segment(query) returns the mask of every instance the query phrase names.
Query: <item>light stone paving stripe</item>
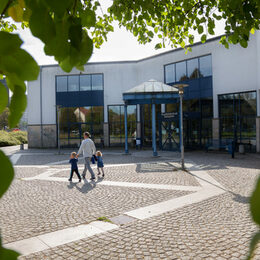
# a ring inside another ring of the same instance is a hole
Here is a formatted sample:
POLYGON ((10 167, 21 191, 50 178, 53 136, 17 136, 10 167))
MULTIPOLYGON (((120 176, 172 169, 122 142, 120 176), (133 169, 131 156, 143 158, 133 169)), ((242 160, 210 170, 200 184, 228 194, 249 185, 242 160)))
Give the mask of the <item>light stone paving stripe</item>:
POLYGON ((120 227, 116 225, 106 222, 99 221, 95 221, 86 225, 82 225, 53 232, 26 239, 10 243, 4 245, 4 247, 15 250, 19 252, 23 255, 26 255, 38 252, 43 250, 61 245, 75 241, 109 231, 120 227))
POLYGON ((189 166, 190 172, 195 178, 202 186, 201 190, 194 193, 173 199, 152 205, 134 210, 124 213, 124 214, 141 220, 162 214, 194 203, 200 202, 204 200, 221 194, 226 192, 225 188, 221 185, 205 171, 197 170, 200 168, 192 166, 189 166))
POLYGON ((10 158, 11 161, 13 165, 16 164, 19 159, 20 159, 21 155, 22 154, 13 154, 10 158))
POLYGON ((158 189, 169 190, 190 191, 197 191, 203 189, 199 186, 185 186, 171 185, 157 184, 139 183, 123 182, 107 181, 103 181, 99 183, 96 184, 111 186, 129 187, 140 188, 158 189))
MULTIPOLYGON (((202 187, 198 186, 180 186, 159 184, 139 183, 124 182, 106 181, 97 182, 93 181, 87 182, 89 181, 83 181, 86 183, 96 183, 96 185, 114 186, 125 187, 139 188, 156 189, 168 190, 189 191, 197 191, 202 189, 202 187)), ((40 175, 26 178, 22 178, 22 180, 27 180, 25 181, 32 180, 42 180, 49 181, 64 182, 68 182, 68 178, 41 176, 40 175)), ((72 179, 76 181, 74 182, 77 182, 77 177, 72 179)), ((48 174, 52 174, 54 173, 50 173, 48 174)))
POLYGON ((170 200, 159 203, 145 207, 144 207, 124 213, 126 215, 142 220, 155 216, 186 206, 195 203, 200 202, 213 196, 216 196, 221 194, 225 192, 225 191, 218 189, 219 190, 215 189, 210 190, 208 189, 204 189, 195 193, 194 193, 170 200))

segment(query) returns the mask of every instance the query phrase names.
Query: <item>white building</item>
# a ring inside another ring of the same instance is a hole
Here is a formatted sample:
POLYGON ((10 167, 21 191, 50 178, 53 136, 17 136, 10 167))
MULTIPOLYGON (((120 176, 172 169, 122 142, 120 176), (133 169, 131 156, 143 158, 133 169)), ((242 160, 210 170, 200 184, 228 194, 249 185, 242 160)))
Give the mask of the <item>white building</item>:
MULTIPOLYGON (((91 132, 96 143, 107 146, 124 145, 124 104, 122 96, 124 92, 149 79, 154 79, 170 85, 178 83, 186 83, 190 86, 185 89, 184 102, 184 143, 187 148, 203 148, 211 139, 218 139, 222 142, 233 139, 239 144, 244 144, 247 150, 260 152, 260 107, 259 103, 260 85, 260 31, 250 38, 249 47, 245 49, 237 45, 232 45, 227 49, 219 43, 219 37, 209 40, 204 44, 195 44, 190 52, 186 55, 183 49, 177 49, 136 61, 105 62, 89 63, 85 65, 85 71, 81 72, 75 69, 70 73, 63 72, 58 65, 42 66, 38 80, 28 83, 28 127, 29 147, 57 147, 58 141, 57 106, 59 110, 59 140, 61 146, 79 146, 84 131, 91 132)), ((128 106, 128 132, 130 143, 135 131, 137 138, 141 138, 143 145, 151 145, 151 105, 128 106)), ((161 114, 168 112, 178 112, 178 100, 173 100, 173 104, 157 105, 158 142, 161 148, 168 148, 166 139, 170 136, 173 145, 171 149, 178 148, 178 120, 175 116, 168 122, 161 114)))

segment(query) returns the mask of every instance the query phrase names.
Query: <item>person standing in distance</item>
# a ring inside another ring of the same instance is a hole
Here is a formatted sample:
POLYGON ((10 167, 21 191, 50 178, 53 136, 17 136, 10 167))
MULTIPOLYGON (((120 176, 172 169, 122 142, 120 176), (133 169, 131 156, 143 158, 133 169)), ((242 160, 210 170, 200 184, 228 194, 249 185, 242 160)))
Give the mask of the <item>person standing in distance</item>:
POLYGON ((77 154, 77 159, 81 153, 82 151, 83 153, 83 155, 85 162, 84 161, 85 166, 82 174, 82 178, 85 179, 86 173, 88 169, 91 175, 90 181, 91 180, 95 180, 95 175, 90 165, 91 158, 94 153, 95 155, 96 149, 94 142, 90 139, 90 135, 89 132, 85 132, 84 135, 84 139, 82 142, 77 154))

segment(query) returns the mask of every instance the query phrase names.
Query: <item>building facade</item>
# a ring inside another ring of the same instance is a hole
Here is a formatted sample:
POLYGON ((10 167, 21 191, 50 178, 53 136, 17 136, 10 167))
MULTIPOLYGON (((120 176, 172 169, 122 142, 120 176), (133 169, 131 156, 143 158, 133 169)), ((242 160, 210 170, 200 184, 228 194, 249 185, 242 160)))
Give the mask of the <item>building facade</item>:
MULTIPOLYGON (((219 37, 210 40, 203 44, 195 44, 192 48, 192 52, 185 54, 184 49, 177 49, 140 60, 134 61, 107 62, 89 63, 85 65, 85 72, 80 72, 75 69, 70 73, 63 72, 58 65, 41 66, 39 78, 35 81, 28 83, 28 137, 29 147, 57 147, 58 143, 62 147, 78 147, 82 139, 83 131, 89 131, 97 145, 106 146, 124 146, 124 110, 123 93, 128 90, 146 81, 153 79, 172 85, 182 83, 190 85, 185 89, 183 106, 184 114, 184 143, 187 148, 195 149, 202 148, 212 139, 224 140, 235 139, 238 144, 244 144, 247 151, 260 152, 260 107, 259 103, 260 87, 260 31, 250 38, 248 49, 232 45, 227 49, 219 43, 219 37)), ((141 105, 128 106, 128 139, 130 143, 139 137, 144 146, 151 146, 151 105, 141 105)), ((162 149, 167 148, 164 144, 169 132, 173 136, 173 140, 178 150, 178 117, 173 117, 170 124, 165 118, 169 113, 178 114, 179 108, 179 102, 176 98, 171 104, 156 105, 158 137, 159 144, 162 149)))

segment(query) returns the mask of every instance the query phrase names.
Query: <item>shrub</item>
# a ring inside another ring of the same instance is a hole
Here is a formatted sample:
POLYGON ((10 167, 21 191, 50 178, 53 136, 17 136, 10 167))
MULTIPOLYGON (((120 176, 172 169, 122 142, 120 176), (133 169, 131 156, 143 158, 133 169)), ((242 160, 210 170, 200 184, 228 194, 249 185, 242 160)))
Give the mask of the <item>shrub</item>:
POLYGON ((0 146, 9 146, 21 144, 19 143, 21 142, 14 137, 10 135, 11 134, 5 131, 0 131, 0 146))
POLYGON ((27 143, 27 132, 23 131, 17 131, 13 132, 10 132, 9 134, 10 136, 15 138, 21 142, 19 143, 27 143))
POLYGON ((27 143, 27 132, 22 131, 12 132, 0 131, 0 147, 7 146, 18 145, 23 143, 27 143))

